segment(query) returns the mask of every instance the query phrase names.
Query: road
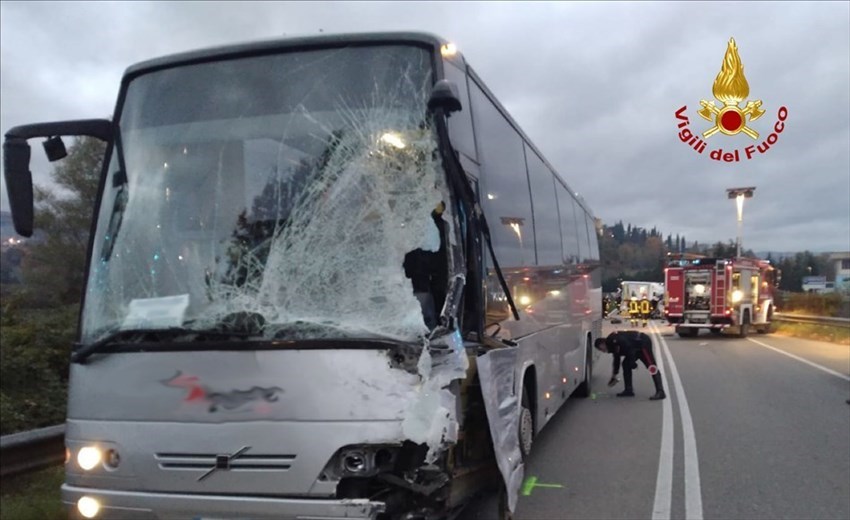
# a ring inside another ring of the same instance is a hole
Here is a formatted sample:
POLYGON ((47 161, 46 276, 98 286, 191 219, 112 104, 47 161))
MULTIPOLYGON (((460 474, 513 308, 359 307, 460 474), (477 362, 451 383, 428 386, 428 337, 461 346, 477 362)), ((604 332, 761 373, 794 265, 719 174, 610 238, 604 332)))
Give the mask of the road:
MULTIPOLYGON (((516 520, 621 519, 850 519, 850 406, 845 402, 850 396, 850 347, 772 335, 753 335, 745 339, 712 335, 704 330, 697 338, 681 339, 660 321, 644 330, 651 334, 669 398, 663 401, 648 401, 654 390, 648 373, 641 364, 634 374, 636 398, 616 398, 623 384, 611 389, 605 385, 611 373, 610 356, 604 355, 594 368, 594 397, 585 400, 571 399, 538 436, 524 474, 552 487, 536 487, 519 499, 516 520)), ((606 334, 614 328, 606 324, 606 334)))

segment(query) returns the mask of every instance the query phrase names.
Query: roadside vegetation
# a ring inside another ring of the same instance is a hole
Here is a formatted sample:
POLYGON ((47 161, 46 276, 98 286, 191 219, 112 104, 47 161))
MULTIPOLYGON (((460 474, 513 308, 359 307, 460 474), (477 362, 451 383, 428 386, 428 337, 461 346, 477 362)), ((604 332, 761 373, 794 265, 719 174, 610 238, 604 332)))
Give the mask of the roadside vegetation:
MULTIPOLYGON (((825 294, 780 292, 777 299, 777 307, 781 313, 813 316, 850 318, 850 295, 838 293, 825 294)), ((844 345, 850 345, 850 327, 846 326, 814 324, 777 321, 774 327, 775 334, 834 343, 844 345)))
MULTIPOLYGON (((34 185, 36 237, 27 241, 14 257, 17 261, 4 266, 0 291, 0 433, 5 434, 63 423, 66 413, 67 385, 70 348, 75 338, 85 265, 89 231, 97 189, 104 144, 95 138, 81 138, 68 147, 68 158, 57 163, 50 175, 57 190, 34 185)), ((8 250, 3 253, 4 261, 9 254, 8 250)))
POLYGON ((2 499, 0 507, 0 518, 13 520, 45 520, 65 518, 66 514, 61 503, 60 492, 60 487, 64 479, 64 466, 49 468, 33 473, 16 477, 3 482, 2 499))
POLYGON ((850 346, 850 327, 787 322, 777 322, 774 329, 775 334, 780 335, 833 343, 850 346))
POLYGON ((801 293, 781 292, 777 299, 776 306, 782 314, 783 313, 829 317, 839 317, 850 318, 850 295, 838 293, 821 294, 813 293, 801 293))

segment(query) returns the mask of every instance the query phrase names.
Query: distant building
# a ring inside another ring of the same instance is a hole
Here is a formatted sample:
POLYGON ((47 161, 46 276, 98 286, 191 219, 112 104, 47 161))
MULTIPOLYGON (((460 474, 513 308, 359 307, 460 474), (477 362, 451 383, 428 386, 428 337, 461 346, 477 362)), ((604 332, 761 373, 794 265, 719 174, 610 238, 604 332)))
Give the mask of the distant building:
POLYGON ((835 291, 834 282, 827 282, 827 276, 804 276, 802 279, 802 288, 803 292, 812 293, 830 293, 835 291))
POLYGON ((834 263, 835 271, 835 290, 838 291, 850 293, 850 252, 841 252, 829 254, 828 261, 834 263))

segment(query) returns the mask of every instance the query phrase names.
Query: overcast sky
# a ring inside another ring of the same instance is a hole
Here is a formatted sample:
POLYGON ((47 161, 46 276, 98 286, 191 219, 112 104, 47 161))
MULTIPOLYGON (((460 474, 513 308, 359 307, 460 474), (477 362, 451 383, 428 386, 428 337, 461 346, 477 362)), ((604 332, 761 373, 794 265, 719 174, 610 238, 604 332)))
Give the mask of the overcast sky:
MULTIPOLYGON (((186 50, 273 37, 323 33, 410 30, 430 31, 453 42, 551 163, 606 224, 622 221, 703 242, 733 240, 737 231, 734 202, 726 198, 725 188, 756 185, 755 197, 745 203, 744 246, 759 251, 850 251, 850 2, 765 3, 606 3, 268 2, 1 2, 0 10, 0 129, 33 122, 112 116, 123 70, 135 62, 186 50), (679 140, 675 111, 686 104, 691 129, 700 133, 713 125, 697 116, 700 99, 713 100, 712 87, 731 36, 736 40, 750 90, 749 100, 762 99, 765 115, 749 125, 761 134, 757 142, 742 134, 731 137, 716 133, 701 156, 679 140), (734 150, 762 142, 770 133, 781 105, 789 109, 785 129, 768 152, 738 163, 718 163, 707 156, 712 149, 734 150)), ((37 141, 33 141, 33 172, 36 183, 49 184, 49 166, 37 141)), ((2 209, 9 210, 4 179, 0 184, 2 209)))

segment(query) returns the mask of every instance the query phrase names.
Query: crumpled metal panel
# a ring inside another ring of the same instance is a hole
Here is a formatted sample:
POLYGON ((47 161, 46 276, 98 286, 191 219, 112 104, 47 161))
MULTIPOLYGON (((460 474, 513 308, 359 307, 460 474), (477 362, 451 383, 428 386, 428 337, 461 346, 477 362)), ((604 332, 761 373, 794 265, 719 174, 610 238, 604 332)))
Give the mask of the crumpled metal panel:
POLYGON ((518 398, 514 390, 518 348, 500 348, 491 350, 486 354, 477 358, 479 377, 495 452, 496 461, 506 486, 508 497, 508 506, 511 512, 515 511, 519 491, 524 475, 524 469, 519 444, 518 429, 520 410, 518 398))

